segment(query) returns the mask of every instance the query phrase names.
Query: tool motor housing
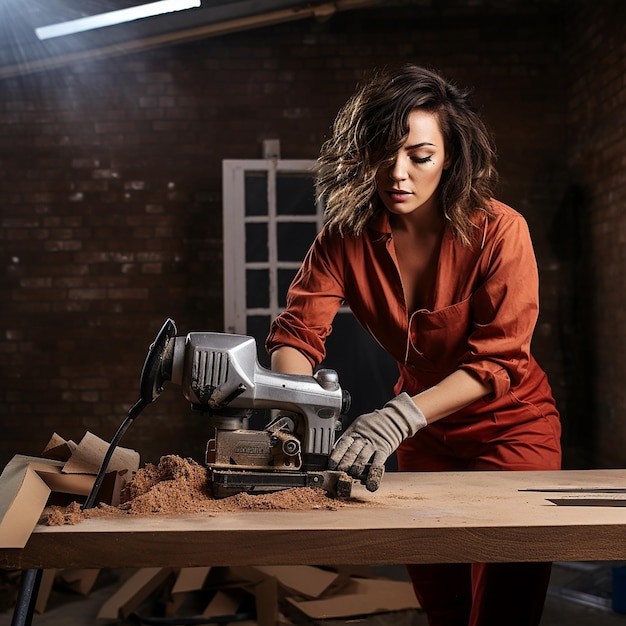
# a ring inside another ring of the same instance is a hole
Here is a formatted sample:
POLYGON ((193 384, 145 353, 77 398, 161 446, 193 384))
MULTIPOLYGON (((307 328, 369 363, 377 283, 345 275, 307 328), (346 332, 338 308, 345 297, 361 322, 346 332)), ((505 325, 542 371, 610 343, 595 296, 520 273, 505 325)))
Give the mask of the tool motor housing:
POLYGON ((340 416, 349 409, 350 395, 340 387, 337 374, 334 370, 323 369, 310 376, 284 374, 265 369, 258 363, 255 338, 242 335, 208 332, 199 332, 176 338, 172 353, 171 382, 182 386, 183 393, 195 409, 206 411, 224 420, 243 419, 257 409, 269 409, 295 415, 295 430, 300 440, 303 454, 329 456, 335 441, 335 434, 341 427, 340 416))

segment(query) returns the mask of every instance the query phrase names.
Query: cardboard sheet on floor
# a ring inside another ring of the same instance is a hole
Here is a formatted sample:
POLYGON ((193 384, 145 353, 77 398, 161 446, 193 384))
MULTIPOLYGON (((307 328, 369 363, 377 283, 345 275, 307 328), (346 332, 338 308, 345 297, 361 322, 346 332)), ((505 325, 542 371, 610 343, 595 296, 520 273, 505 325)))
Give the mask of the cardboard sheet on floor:
POLYGON ((143 568, 136 571, 102 606, 97 616, 98 619, 125 619, 165 581, 173 572, 173 568, 143 568))
POLYGON ((276 579, 268 576, 257 582, 254 586, 256 613, 256 620, 259 626, 275 626, 278 619, 278 587, 276 579))
MULTIPOLYGON (((241 589, 235 589, 221 590, 217 591, 209 604, 201 615, 201 617, 217 620, 217 618, 224 618, 214 623, 225 623, 227 617, 236 615, 239 611, 245 600, 247 592, 241 589)), ((263 622, 256 620, 243 620, 239 614, 235 619, 230 621, 229 624, 236 624, 239 626, 258 626, 263 622)), ((294 626, 294 624, 279 611, 277 611, 274 626, 294 626)))
POLYGON ((65 587, 81 595, 88 595, 95 584, 101 570, 97 569, 69 569, 60 571, 58 577, 65 587))
POLYGON ((259 626, 275 626, 278 619, 278 582, 276 578, 261 571, 259 568, 251 566, 237 566, 228 568, 230 574, 243 580, 249 581, 252 585, 251 590, 254 595, 257 616, 256 619, 259 626))
POLYGON ((339 573, 325 570, 312 566, 257 566, 255 569, 268 576, 272 576, 277 579, 278 583, 287 590, 310 599, 317 598, 328 590, 337 586, 338 579, 341 577, 339 573))
POLYGON ((189 567, 185 568, 181 568, 176 575, 176 577, 165 606, 166 616, 174 616, 181 606, 189 593, 200 591, 203 587, 211 569, 210 567, 189 567))
POLYGON ((91 590, 99 574, 100 570, 96 569, 82 569, 68 570, 47 569, 43 570, 34 609, 37 613, 41 613, 45 612, 47 605, 55 583, 58 581, 62 582, 67 588, 82 595, 87 595, 91 590))
POLYGON ((211 569, 210 567, 189 567, 187 568, 181 568, 178 573, 171 591, 172 595, 191 592, 201 590, 211 569))
POLYGON ((243 589, 218 589, 201 615, 202 617, 213 618, 225 616, 235 615, 238 611, 247 594, 243 589))
POLYGON ((312 619, 332 619, 352 617, 421 608, 415 597, 411 583, 403 581, 398 581, 379 579, 353 579, 349 585, 341 593, 320 599, 312 600, 300 600, 293 598, 287 598, 288 602, 303 614, 312 619))
POLYGON ((57 572, 57 569, 45 569, 42 573, 37 597, 35 603, 34 610, 38 613, 43 613, 46 608, 52 589, 57 572))

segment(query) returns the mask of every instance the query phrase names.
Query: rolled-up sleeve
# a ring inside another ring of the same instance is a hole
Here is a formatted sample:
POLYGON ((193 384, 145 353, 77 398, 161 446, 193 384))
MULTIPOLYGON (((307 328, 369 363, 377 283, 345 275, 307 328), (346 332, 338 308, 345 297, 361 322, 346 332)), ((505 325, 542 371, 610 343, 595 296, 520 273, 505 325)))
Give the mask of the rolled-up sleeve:
POLYGON ((270 354, 279 347, 288 346, 295 348, 307 357, 314 367, 320 364, 325 356, 325 341, 332 329, 332 322, 345 297, 342 266, 343 256, 339 236, 333 236, 324 228, 309 250, 288 291, 286 309, 272 322, 265 346, 270 354))
POLYGON ((539 303, 539 284, 536 260, 527 224, 523 217, 510 215, 499 225, 497 234, 483 254, 480 262, 484 265, 480 274, 485 277, 472 296, 471 301, 473 327, 467 342, 467 351, 461 360, 460 367, 470 370, 481 380, 492 386, 495 399, 502 397, 523 380, 528 370, 532 337, 538 317, 539 303))

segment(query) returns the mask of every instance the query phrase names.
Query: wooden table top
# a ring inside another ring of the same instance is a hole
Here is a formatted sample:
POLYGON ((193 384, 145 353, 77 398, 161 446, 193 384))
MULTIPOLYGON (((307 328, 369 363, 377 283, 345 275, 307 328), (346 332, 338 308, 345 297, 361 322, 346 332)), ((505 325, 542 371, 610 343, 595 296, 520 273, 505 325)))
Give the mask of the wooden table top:
POLYGON ((203 514, 88 519, 72 526, 37 526, 24 549, 0 549, 0 568, 71 568, 260 565, 390 564, 397 563, 626 560, 626 470, 579 470, 552 472, 469 472, 387 473, 378 492, 370 493, 357 483, 352 491, 354 500, 334 510, 283 511, 244 511, 203 514), (528 489, 574 489, 623 488, 625 493, 604 493, 585 496, 605 499, 601 505, 565 506, 552 503, 549 498, 571 499, 577 494, 534 491, 528 489))

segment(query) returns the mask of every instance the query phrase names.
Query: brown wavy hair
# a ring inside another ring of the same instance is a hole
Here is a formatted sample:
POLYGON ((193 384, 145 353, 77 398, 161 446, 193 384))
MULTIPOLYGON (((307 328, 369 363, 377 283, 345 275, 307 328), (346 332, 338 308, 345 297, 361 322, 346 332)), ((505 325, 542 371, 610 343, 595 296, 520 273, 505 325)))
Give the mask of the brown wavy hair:
POLYGON ((390 165, 405 142, 409 132, 408 119, 412 110, 421 109, 437 115, 445 144, 446 155, 450 158, 450 167, 444 171, 438 190, 441 210, 459 240, 468 245, 475 230, 474 216, 477 210, 491 215, 490 202, 497 179, 495 164, 495 149, 491 135, 470 101, 468 90, 460 89, 434 71, 413 65, 406 65, 395 71, 378 73, 360 87, 339 111, 332 128, 332 135, 322 146, 318 160, 316 187, 318 199, 325 204, 327 223, 330 228, 359 235, 370 220, 385 209, 376 192, 375 176, 379 168, 390 165))

